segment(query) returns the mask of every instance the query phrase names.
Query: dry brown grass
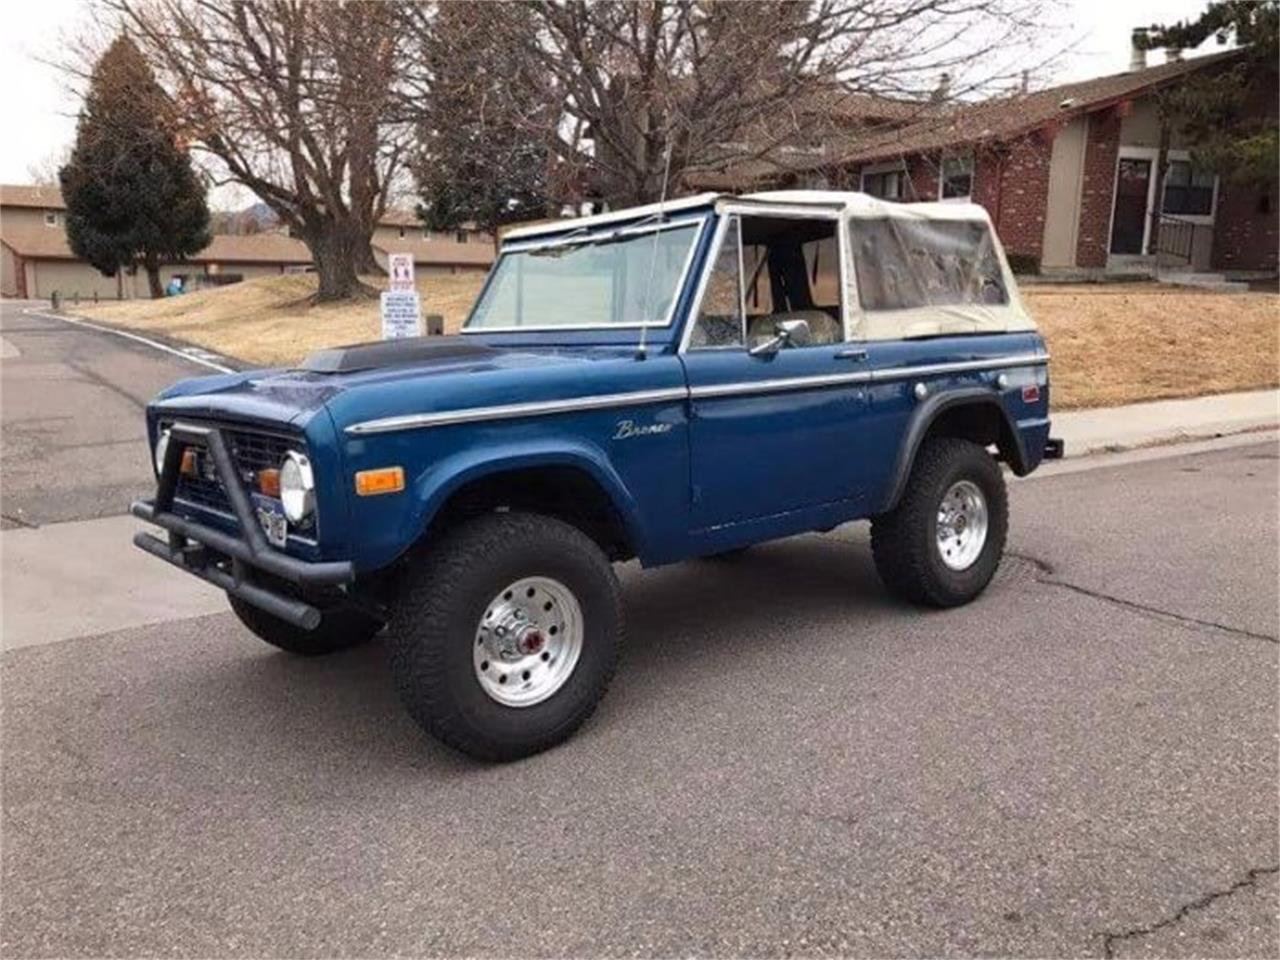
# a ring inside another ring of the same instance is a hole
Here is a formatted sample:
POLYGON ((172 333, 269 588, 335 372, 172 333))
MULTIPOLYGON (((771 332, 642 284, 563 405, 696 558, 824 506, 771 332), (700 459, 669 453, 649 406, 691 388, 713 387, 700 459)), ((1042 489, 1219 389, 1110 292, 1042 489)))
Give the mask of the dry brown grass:
MULTIPOLYGON (((1052 355, 1053 403, 1057 409, 1114 405, 1146 400, 1280 386, 1280 295, 1272 293, 1219 294, 1150 284, 1027 287, 1022 295, 1048 341, 1052 355)), ((254 364, 293 365, 313 349, 378 338, 379 330, 377 299, 337 305, 312 305, 315 277, 303 275, 265 278, 160 301, 130 301, 82 308, 82 312, 102 322, 175 337, 254 364)), ((449 333, 460 326, 483 281, 477 274, 421 278, 418 283, 424 313, 442 313, 449 333)), ((383 278, 367 278, 372 286, 386 283, 383 278)))
MULTIPOLYGON (((286 275, 263 278, 156 301, 124 301, 81 307, 79 312, 99 322, 174 337, 256 365, 288 365, 297 363, 313 349, 377 339, 380 335, 379 302, 375 297, 336 304, 313 304, 310 299, 316 288, 315 275, 286 275)), ((447 332, 453 332, 462 324, 483 280, 483 274, 462 274, 418 279, 423 313, 443 315, 447 332)), ((387 281, 382 277, 365 277, 368 285, 384 289, 387 281)))
POLYGON ((1280 297, 1273 293, 1226 294, 1153 284, 1029 287, 1021 293, 1047 341, 1051 355, 1052 403, 1058 409, 1117 405, 1141 401, 1274 387, 1280 384, 1280 297))

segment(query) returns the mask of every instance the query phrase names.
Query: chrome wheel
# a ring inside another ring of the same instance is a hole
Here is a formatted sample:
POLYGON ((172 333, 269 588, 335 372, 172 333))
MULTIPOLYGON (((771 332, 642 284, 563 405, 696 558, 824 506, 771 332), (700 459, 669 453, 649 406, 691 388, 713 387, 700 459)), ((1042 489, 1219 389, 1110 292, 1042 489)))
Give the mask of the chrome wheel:
POLYGON ((960 571, 968 569, 979 557, 986 542, 989 524, 987 502, 980 488, 970 480, 959 480, 946 491, 938 510, 936 522, 936 544, 942 562, 951 570, 960 571))
POLYGON ((511 707, 527 707, 543 701, 555 694, 570 678, 581 654, 584 632, 581 608, 573 593, 558 581, 544 577, 527 577, 509 585, 490 601, 477 628, 473 650, 475 675, 482 689, 495 701, 511 707))

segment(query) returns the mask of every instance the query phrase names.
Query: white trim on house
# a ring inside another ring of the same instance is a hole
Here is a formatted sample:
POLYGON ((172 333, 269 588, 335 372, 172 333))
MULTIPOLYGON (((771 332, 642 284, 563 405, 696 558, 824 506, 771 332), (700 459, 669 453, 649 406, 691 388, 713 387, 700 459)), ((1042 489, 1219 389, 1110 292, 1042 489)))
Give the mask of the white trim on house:
POLYGON ((1113 181, 1111 195, 1112 201, 1106 237, 1106 251, 1108 259, 1114 256, 1145 256, 1149 254, 1150 244, 1151 213, 1153 208, 1157 166, 1159 150, 1154 148, 1121 145, 1118 149, 1113 176, 1113 181), (1118 195, 1118 178, 1121 159, 1140 159, 1149 161, 1148 192, 1144 215, 1143 236, 1140 251, 1136 254, 1118 253, 1112 250, 1115 208, 1118 195))
MULTIPOLYGON (((1200 225, 1211 226, 1215 223, 1216 211, 1219 193, 1220 178, 1215 172, 1213 182, 1209 214, 1168 214, 1168 216, 1200 225)), ((1167 153, 1167 161, 1171 163, 1176 161, 1191 163, 1190 151, 1169 149, 1167 153)), ((1162 191, 1167 193, 1168 183, 1167 176, 1162 180, 1162 191)), ((1160 213, 1164 215, 1164 195, 1161 196, 1160 213)))
POLYGON ((967 203, 972 202, 973 189, 976 176, 976 157, 974 151, 970 150, 957 152, 951 151, 945 151, 940 155, 938 171, 938 181, 937 192, 938 202, 947 203, 967 203), (964 196, 950 197, 944 197, 945 165, 948 157, 968 158, 970 167, 969 172, 969 193, 964 196))

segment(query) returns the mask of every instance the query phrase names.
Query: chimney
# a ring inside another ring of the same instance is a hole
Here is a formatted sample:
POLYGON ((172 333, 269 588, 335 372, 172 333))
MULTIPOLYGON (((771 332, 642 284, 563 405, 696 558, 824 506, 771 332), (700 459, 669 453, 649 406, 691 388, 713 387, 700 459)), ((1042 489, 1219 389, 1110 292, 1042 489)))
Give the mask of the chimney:
POLYGON ((1025 95, 1029 92, 1030 72, 1028 69, 1022 69, 1020 77, 1020 84, 1019 91, 1021 95, 1025 95))
POLYGON ((1181 48, 1171 47, 1166 49, 1166 62, 1171 63, 1181 62, 1183 59, 1183 51, 1181 48))
POLYGON ((951 79, 949 73, 944 72, 939 75, 937 87, 932 92, 930 98, 933 103, 942 102, 948 99, 950 95, 950 83, 951 79))
POLYGON ((1146 28, 1134 28, 1131 34, 1131 59, 1128 72, 1135 72, 1147 68, 1145 42, 1148 33, 1146 28))

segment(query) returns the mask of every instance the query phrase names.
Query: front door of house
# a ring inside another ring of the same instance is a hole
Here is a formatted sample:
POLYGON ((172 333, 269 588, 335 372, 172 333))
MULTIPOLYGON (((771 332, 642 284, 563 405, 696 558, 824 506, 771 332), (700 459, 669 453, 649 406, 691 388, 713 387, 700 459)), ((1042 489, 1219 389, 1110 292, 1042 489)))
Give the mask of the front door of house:
POLYGON ((1112 254, 1143 254, 1143 250, 1151 180, 1152 162, 1148 159, 1122 156, 1119 160, 1115 194, 1110 249, 1112 254))

